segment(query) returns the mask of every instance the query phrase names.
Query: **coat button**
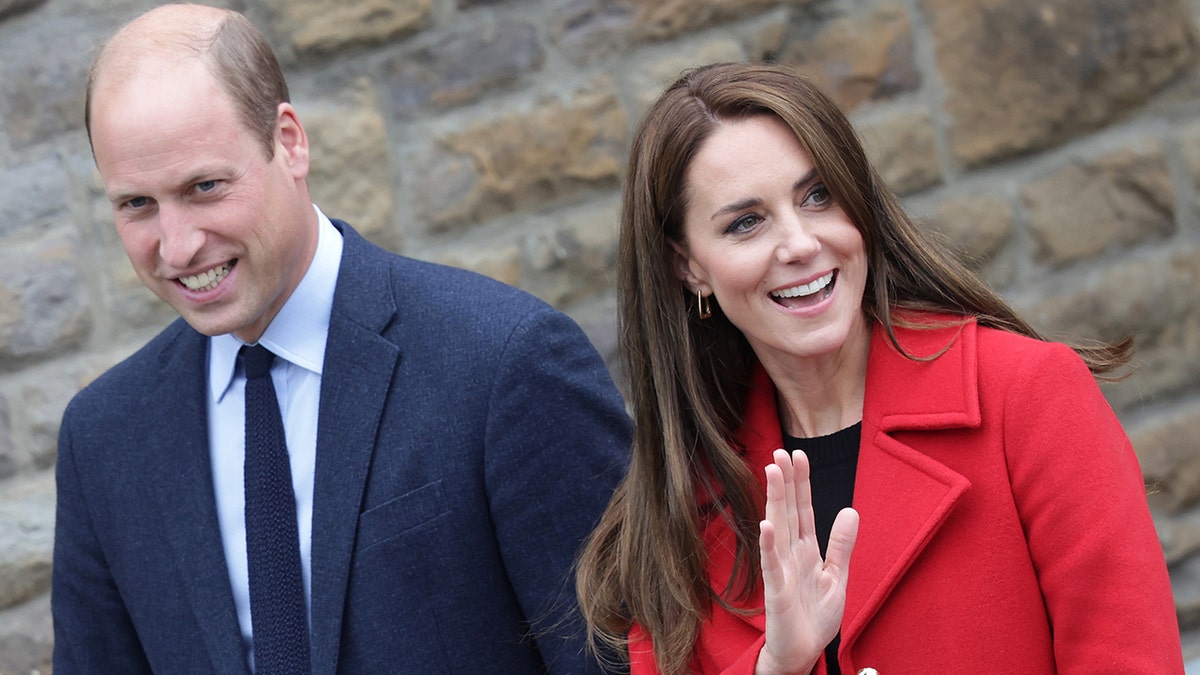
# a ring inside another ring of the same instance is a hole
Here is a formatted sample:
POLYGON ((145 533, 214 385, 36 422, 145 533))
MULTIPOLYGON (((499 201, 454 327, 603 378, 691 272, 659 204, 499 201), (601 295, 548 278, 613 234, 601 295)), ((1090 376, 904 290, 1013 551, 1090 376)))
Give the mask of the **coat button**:
POLYGON ((874 668, 870 667, 866 667, 859 670, 857 675, 879 675, 879 672, 874 668))

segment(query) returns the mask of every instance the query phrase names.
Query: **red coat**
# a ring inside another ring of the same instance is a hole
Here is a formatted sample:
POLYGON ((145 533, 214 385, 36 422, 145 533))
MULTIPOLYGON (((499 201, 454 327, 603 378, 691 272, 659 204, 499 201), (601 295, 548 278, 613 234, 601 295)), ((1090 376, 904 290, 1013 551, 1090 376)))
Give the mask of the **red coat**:
MULTIPOLYGON (((1164 556, 1148 510, 1142 476, 1132 446, 1084 363, 1068 347, 969 324, 960 328, 896 332, 909 354, 930 356, 954 340, 946 353, 924 363, 900 356, 877 327, 873 336, 867 372, 862 434, 853 501, 862 521, 851 562, 839 660, 843 674, 873 666, 881 675, 900 673, 1183 673, 1179 630, 1164 556)), ((752 673, 763 639, 763 615, 740 616, 714 606, 712 619, 703 623, 691 668, 702 673, 752 673)), ((773 387, 761 369, 749 397, 746 423, 739 435, 747 460, 765 486, 762 470, 781 441, 773 387)), ((714 587, 723 589, 733 564, 733 535, 719 518, 704 531, 714 587)), ((646 637, 635 625, 630 648, 632 675, 657 672, 646 637)), ((761 588, 750 606, 762 607, 761 588)), ((825 674, 824 656, 815 671, 825 674)))

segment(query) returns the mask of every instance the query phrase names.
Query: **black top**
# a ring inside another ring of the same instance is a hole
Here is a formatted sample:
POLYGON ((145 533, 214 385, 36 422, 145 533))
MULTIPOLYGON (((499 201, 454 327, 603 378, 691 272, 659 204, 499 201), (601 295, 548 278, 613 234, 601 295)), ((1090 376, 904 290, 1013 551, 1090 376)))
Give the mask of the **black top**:
MULTIPOLYGON (((841 509, 851 506, 861 437, 861 422, 829 435, 810 438, 798 438, 783 434, 783 445, 789 452, 799 449, 805 452, 809 460, 815 530, 822 557, 824 557, 834 519, 841 509)), ((829 675, 842 675, 837 660, 837 651, 841 635, 835 637, 825 650, 829 675)))

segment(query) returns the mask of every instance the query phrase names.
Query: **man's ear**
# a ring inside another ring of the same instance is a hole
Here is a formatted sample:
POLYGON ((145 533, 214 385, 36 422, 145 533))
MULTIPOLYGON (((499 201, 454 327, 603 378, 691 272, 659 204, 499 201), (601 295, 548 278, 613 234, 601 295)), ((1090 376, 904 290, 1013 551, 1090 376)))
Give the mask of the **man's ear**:
POLYGON ((673 239, 667 239, 671 248, 670 257, 670 264, 676 276, 693 291, 706 295, 712 294, 711 287, 696 273, 697 267, 691 259, 684 245, 673 239))
POLYGON ((309 146, 306 133, 294 108, 290 103, 284 102, 278 106, 275 132, 276 136, 277 152, 281 150, 294 178, 302 179, 307 176, 309 169, 309 146))

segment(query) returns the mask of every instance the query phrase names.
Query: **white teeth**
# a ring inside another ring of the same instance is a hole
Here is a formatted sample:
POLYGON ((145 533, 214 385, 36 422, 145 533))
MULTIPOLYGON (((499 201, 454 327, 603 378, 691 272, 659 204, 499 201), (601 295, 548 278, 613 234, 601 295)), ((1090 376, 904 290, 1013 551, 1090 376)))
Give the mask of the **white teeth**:
POLYGON ((832 271, 827 274, 809 283, 796 286, 778 291, 771 292, 770 295, 777 298, 791 298, 811 295, 820 291, 827 287, 832 281, 834 273, 832 271))
POLYGON ((227 263, 194 276, 180 277, 178 280, 186 287, 190 290, 197 291, 208 291, 215 287, 228 275, 232 268, 231 264, 227 263))

